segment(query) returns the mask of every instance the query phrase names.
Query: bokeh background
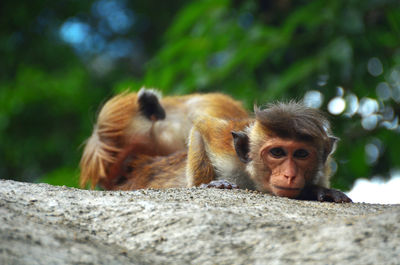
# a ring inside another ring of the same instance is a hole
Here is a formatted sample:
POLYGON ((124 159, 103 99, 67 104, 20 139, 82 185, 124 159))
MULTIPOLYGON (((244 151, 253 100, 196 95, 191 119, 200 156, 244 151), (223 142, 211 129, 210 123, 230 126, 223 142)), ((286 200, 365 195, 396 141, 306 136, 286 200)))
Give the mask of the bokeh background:
POLYGON ((357 178, 379 177, 387 179, 400 173, 400 129, 399 124, 400 104, 400 2, 396 0, 323 0, 305 1, 283 0, 258 1, 222 0, 130 1, 124 0, 70 1, 17 1, 1 0, 0 8, 0 178, 33 182, 46 182, 59 185, 78 186, 78 165, 84 140, 90 135, 97 111, 104 101, 120 91, 127 89, 136 90, 143 86, 159 88, 166 95, 200 92, 220 91, 244 101, 250 111, 254 103, 261 105, 269 101, 297 99, 329 113, 335 134, 341 138, 333 166, 336 172, 332 182, 335 188, 349 190, 357 178))

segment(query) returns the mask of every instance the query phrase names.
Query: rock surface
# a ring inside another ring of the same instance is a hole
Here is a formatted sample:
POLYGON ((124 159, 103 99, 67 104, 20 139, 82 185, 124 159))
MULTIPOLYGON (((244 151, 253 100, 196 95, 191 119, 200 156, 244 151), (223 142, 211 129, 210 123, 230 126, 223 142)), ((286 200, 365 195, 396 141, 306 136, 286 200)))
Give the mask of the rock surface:
POLYGON ((340 204, 299 201, 240 190, 192 189, 146 190, 123 192, 90 191, 42 184, 32 184, 0 180, 0 264, 208 264, 400 264, 400 205, 340 204))

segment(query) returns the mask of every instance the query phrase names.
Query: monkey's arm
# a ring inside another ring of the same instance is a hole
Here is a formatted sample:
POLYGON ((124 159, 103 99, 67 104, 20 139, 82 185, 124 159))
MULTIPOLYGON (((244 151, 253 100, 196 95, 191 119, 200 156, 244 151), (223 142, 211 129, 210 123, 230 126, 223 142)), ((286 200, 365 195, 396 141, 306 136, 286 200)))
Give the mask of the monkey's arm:
POLYGON ((215 175, 214 169, 209 158, 205 149, 205 144, 203 139, 200 133, 194 128, 191 131, 189 141, 188 155, 186 169, 186 174, 188 181, 188 187, 197 186, 203 183, 208 183, 214 179, 215 175))
POLYGON ((312 200, 324 202, 346 203, 348 203, 352 202, 352 200, 342 192, 338 190, 326 188, 320 186, 314 185, 308 185, 310 186, 306 186, 298 198, 298 199, 305 200, 312 200))
POLYGON ((232 120, 216 118, 211 116, 204 115, 195 120, 189 139, 188 158, 187 166, 186 170, 189 186, 197 186, 208 183, 213 187, 219 187, 221 183, 215 185, 210 181, 217 180, 226 180, 234 185, 243 186, 242 176, 246 174, 244 171, 244 164, 240 162, 236 155, 233 143, 231 130, 241 130, 248 125, 250 119, 244 119, 232 120))

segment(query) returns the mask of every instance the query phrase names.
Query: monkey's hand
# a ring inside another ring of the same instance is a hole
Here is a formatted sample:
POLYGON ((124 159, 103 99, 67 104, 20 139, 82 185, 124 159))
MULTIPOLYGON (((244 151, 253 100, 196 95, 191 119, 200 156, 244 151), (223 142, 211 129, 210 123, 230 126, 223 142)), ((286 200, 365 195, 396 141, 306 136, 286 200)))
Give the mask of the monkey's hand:
POLYGON ((331 189, 320 189, 317 194, 317 200, 320 201, 327 201, 339 203, 348 203, 352 202, 352 200, 342 192, 337 190, 331 189))
POLYGON ((227 189, 238 189, 239 187, 235 184, 229 182, 225 180, 214 180, 206 184, 202 184, 198 187, 203 188, 210 188, 227 189))
POLYGON ((310 186, 304 190, 302 196, 301 194, 300 199, 311 200, 316 200, 322 202, 326 202, 345 203, 351 203, 352 201, 351 199, 342 192, 334 189, 330 189, 318 186, 310 186))

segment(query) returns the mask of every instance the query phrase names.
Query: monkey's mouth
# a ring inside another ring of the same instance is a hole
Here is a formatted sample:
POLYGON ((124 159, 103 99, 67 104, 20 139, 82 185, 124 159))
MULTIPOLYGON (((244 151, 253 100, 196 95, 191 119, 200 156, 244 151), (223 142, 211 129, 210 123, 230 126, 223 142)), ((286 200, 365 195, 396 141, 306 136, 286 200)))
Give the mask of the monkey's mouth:
POLYGON ((288 191, 299 191, 302 189, 300 188, 295 188, 285 187, 274 185, 273 186, 274 188, 288 191))
POLYGON ((301 188, 293 187, 285 187, 277 185, 273 185, 272 193, 275 195, 283 197, 294 198, 298 197, 298 196, 301 192, 301 188))

